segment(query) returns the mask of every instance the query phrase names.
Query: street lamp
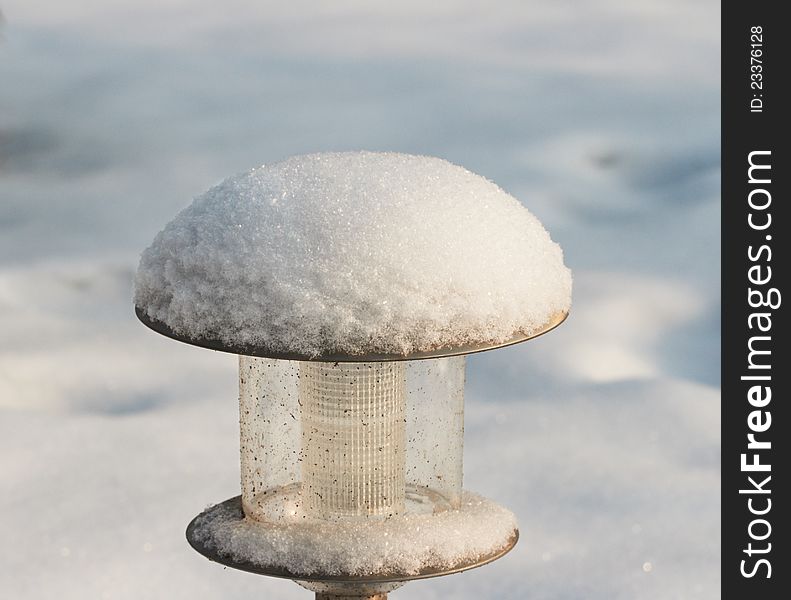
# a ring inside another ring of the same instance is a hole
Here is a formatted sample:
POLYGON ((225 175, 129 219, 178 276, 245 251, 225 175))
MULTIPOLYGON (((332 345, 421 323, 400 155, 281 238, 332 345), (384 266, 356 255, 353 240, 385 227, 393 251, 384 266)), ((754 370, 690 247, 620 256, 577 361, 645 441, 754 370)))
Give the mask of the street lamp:
POLYGON ((463 409, 465 355, 521 342, 551 330, 567 317, 572 281, 559 249, 536 219, 514 199, 486 179, 440 159, 389 153, 355 152, 299 156, 225 180, 176 216, 143 254, 136 280, 135 309, 141 321, 156 331, 179 341, 239 355, 241 494, 206 510, 189 523, 187 538, 196 551, 217 562, 246 571, 295 580, 321 598, 383 598, 406 581, 458 572, 490 562, 510 551, 519 536, 512 512, 462 488, 463 409))

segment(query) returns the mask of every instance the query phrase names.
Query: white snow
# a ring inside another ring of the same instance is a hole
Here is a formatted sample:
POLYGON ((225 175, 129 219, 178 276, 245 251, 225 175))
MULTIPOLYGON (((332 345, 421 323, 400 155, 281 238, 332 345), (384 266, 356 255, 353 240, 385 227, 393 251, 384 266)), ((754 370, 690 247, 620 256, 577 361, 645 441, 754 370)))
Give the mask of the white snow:
POLYGON ((224 556, 261 567, 275 567, 301 576, 342 575, 347 576, 406 574, 411 575, 432 569, 451 569, 472 564, 503 551, 511 543, 516 531, 516 519, 510 511, 474 493, 464 491, 460 508, 431 514, 409 514, 383 519, 357 519, 334 522, 313 519, 286 525, 262 523, 241 517, 240 504, 220 504, 205 511, 198 519, 196 533, 201 542, 224 556))
POLYGON ((181 335, 311 355, 327 353, 405 353, 477 343, 500 343, 518 334, 530 334, 570 307, 571 273, 563 264, 562 252, 536 218, 515 199, 488 180, 442 159, 393 153, 349 152, 298 156, 227 179, 198 198, 165 227, 142 256, 136 279, 135 304, 181 335))
POLYGON ((305 600, 312 596, 293 582, 221 568, 196 554, 183 538, 186 524, 208 505, 239 494, 238 361, 232 356, 177 343, 142 328, 128 305, 140 250, 190 198, 241 166, 316 150, 375 147, 444 156, 490 178, 530 205, 574 266, 574 309, 567 324, 533 342, 469 357, 465 422, 465 485, 511 509, 519 519, 520 542, 504 559, 459 575, 409 583, 391 599, 606 600, 720 599, 719 190, 720 102, 717 2, 578 3, 509 1, 496 11, 483 2, 382 4, 382 12, 359 0, 332 3, 290 2, 273 9, 256 0, 232 0, 232 10, 197 0, 82 0, 72 3, 4 0, 0 48, 0 415, 0 597, 36 600, 193 600, 197 598, 305 600))

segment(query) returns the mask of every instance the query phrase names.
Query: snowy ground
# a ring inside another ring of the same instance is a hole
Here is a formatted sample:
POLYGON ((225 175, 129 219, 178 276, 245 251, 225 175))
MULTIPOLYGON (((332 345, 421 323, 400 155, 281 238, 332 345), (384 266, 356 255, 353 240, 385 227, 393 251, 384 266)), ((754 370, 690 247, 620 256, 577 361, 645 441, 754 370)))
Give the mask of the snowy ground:
POLYGON ((573 315, 559 330, 532 343, 469 359, 465 485, 514 509, 523 533, 517 549, 496 564, 461 575, 408 585, 395 598, 714 599, 719 597, 719 5, 714 2, 499 2, 381 3, 347 0, 313 7, 301 1, 272 5, 246 0, 206 3, 185 0, 64 3, 4 0, 0 40, 0 353, 0 589, 6 598, 230 599, 310 597, 294 584, 221 569, 192 552, 182 537, 187 521, 208 504, 238 494, 234 358, 166 341, 135 322, 131 307, 131 279, 138 255, 162 225, 194 196, 228 174, 300 152, 364 148, 439 155, 487 176, 524 201, 559 241, 576 276, 573 315))

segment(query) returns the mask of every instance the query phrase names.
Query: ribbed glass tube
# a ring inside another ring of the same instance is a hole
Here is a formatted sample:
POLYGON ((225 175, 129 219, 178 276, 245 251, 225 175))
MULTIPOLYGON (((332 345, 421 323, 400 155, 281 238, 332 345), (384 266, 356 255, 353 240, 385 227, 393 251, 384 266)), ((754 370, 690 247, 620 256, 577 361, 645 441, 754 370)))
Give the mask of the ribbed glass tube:
POLYGON ((305 510, 309 515, 326 519, 342 517, 389 516, 403 513, 405 506, 406 409, 405 386, 405 362, 369 363, 305 363, 300 365, 299 395, 302 420, 302 491, 305 510))

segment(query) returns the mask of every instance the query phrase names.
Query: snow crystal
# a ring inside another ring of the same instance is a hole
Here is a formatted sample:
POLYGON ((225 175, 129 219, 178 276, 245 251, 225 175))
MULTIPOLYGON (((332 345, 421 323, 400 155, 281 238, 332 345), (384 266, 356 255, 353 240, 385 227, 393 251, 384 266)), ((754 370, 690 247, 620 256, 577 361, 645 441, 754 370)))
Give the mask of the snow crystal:
POLYGON ((182 337, 212 339, 235 345, 250 345, 311 356, 333 353, 406 353, 471 344, 500 343, 516 335, 532 333, 570 305, 571 273, 563 264, 562 252, 536 218, 514 198, 485 178, 438 158, 391 153, 347 152, 298 156, 227 179, 198 198, 165 227, 142 256, 136 279, 135 304, 152 319, 163 323, 182 337))
POLYGON ((291 574, 308 578, 322 576, 367 576, 413 575, 429 570, 442 570, 468 566, 504 551, 512 544, 517 528, 516 519, 510 511, 483 497, 464 491, 460 509, 427 514, 407 514, 385 519, 356 519, 330 523, 319 519, 284 525, 272 522, 262 523, 242 516, 240 499, 236 498, 210 508, 196 518, 192 539, 228 560, 261 568, 285 570, 291 574))

